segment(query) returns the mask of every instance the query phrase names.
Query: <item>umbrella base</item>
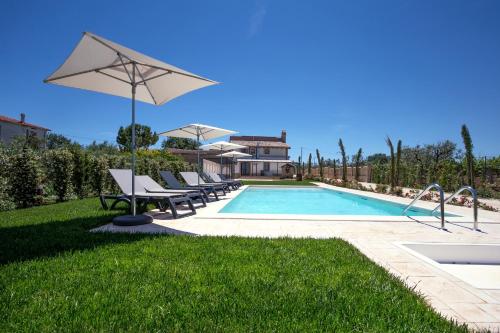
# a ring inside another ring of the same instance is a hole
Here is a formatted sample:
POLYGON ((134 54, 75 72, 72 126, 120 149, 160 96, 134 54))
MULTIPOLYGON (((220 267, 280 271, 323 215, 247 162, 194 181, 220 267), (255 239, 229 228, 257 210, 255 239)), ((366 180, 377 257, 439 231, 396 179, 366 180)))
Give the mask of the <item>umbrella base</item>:
POLYGON ((118 216, 113 219, 113 224, 119 226, 134 226, 148 224, 153 222, 153 217, 152 217, 148 215, 126 215, 122 216, 118 216))

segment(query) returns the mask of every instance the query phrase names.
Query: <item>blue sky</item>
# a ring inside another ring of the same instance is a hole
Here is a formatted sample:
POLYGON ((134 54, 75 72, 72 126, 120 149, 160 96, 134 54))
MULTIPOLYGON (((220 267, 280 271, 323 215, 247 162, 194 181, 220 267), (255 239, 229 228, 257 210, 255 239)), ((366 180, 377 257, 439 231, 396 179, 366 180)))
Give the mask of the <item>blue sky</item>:
POLYGON ((7 1, 2 3, 0 15, 0 59, 3 74, 0 83, 2 102, 0 113, 17 118, 20 112, 27 113, 27 120, 50 128, 83 143, 108 140, 114 142, 118 127, 130 123, 130 102, 123 98, 45 84, 41 81, 56 69, 69 54, 80 38, 82 31, 89 31, 169 63, 223 83, 190 93, 160 107, 138 103, 137 121, 161 132, 193 121, 236 130, 245 135, 279 135, 281 129, 287 129, 294 159, 303 147, 305 155, 317 147, 328 158, 338 157, 337 138, 342 137, 350 156, 361 146, 367 154, 387 151, 384 140, 387 135, 408 145, 431 143, 447 139, 460 143, 460 127, 464 122, 469 126, 477 154, 499 155, 500 148, 500 1, 493 0, 337 1, 119 1, 7 1))

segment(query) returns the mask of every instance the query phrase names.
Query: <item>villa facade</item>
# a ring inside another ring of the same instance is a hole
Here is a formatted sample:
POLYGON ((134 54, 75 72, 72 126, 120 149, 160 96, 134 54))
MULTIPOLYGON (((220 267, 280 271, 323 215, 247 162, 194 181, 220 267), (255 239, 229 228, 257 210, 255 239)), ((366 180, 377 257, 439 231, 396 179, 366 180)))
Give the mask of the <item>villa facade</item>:
POLYGON ((239 151, 252 155, 251 157, 238 159, 234 169, 234 177, 278 177, 282 178, 289 177, 291 178, 295 172, 295 167, 289 158, 289 151, 290 147, 286 141, 287 132, 284 129, 279 137, 262 136, 231 136, 229 142, 249 147, 239 151))
POLYGON ((44 146, 46 140, 47 132, 51 130, 41 126, 29 123, 26 122, 25 116, 22 112, 19 119, 15 119, 1 115, 0 116, 0 142, 6 145, 10 144, 16 137, 25 136, 23 137, 33 136, 39 139, 44 146))

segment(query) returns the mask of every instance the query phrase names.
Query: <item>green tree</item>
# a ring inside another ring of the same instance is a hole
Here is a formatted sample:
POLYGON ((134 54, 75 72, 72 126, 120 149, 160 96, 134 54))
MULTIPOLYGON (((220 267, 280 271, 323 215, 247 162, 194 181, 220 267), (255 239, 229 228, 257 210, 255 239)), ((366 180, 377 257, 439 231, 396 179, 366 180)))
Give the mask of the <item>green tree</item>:
POLYGON ((196 140, 187 138, 181 138, 169 137, 168 139, 163 141, 161 145, 162 149, 165 150, 168 148, 175 148, 180 149, 193 150, 197 149, 200 145, 196 140))
POLYGON ((73 145, 73 143, 70 139, 65 137, 64 135, 52 133, 49 133, 46 138, 46 146, 48 149, 52 149, 67 148, 72 145, 73 145))
POLYGON ((324 161, 320 154, 319 149, 316 149, 316 155, 317 157, 319 170, 319 174, 321 179, 323 178, 323 165, 324 161))
POLYGON ((400 140, 398 140, 396 154, 396 162, 395 181, 396 185, 399 185, 400 179, 401 167, 401 163, 402 145, 402 141, 400 140))
POLYGON ((39 203, 40 199, 40 195, 39 191, 41 178, 41 170, 39 158, 32 150, 25 146, 20 153, 15 154, 12 158, 11 166, 9 175, 11 196, 18 207, 27 208, 39 203))
POLYGON ((470 186, 474 187, 474 163, 473 146, 472 141, 469 130, 465 124, 463 124, 461 130, 461 134, 463 141, 465 149, 465 159, 466 167, 467 181, 470 186))
POLYGON ((312 154, 310 153, 308 158, 308 162, 307 167, 309 177, 312 173, 312 154))
MULTIPOLYGON (((147 149, 151 146, 157 143, 159 137, 156 132, 152 132, 149 126, 139 124, 135 124, 135 128, 136 146, 137 149, 147 149)), ((131 151, 132 129, 131 124, 125 128, 121 127, 119 128, 117 136, 116 141, 122 151, 131 151)))
POLYGON ((394 189, 395 185, 395 159, 394 148, 391 140, 388 136, 386 139, 386 142, 390 150, 390 182, 391 190, 394 189))
POLYGON ((359 179, 359 167, 361 163, 362 157, 362 148, 359 148, 359 149, 354 158, 355 166, 355 180, 358 181, 359 179))
POLYGON ((340 138, 338 142, 342 158, 342 179, 345 183, 347 180, 347 158, 344 145, 342 139, 340 138))
POLYGON ((103 143, 98 143, 94 140, 91 144, 86 147, 85 147, 88 152, 95 154, 106 154, 110 155, 111 154, 115 154, 119 153, 119 150, 117 146, 107 141, 101 142, 103 143))

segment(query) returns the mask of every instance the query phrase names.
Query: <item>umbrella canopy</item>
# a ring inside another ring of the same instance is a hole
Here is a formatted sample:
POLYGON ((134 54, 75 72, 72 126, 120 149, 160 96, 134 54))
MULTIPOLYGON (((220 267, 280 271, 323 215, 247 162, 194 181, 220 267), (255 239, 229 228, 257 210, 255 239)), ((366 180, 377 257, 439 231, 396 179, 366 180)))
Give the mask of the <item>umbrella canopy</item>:
MULTIPOLYGON (((231 158, 233 159, 237 159, 243 157, 250 157, 253 155, 245 153, 244 153, 237 151, 231 151, 224 153, 217 155, 217 156, 223 157, 231 158)), ((231 177, 233 173, 233 166, 231 169, 231 177)))
POLYGON ((216 82, 188 72, 125 47, 93 34, 85 32, 81 40, 71 54, 55 72, 43 82, 120 96, 132 99, 132 138, 131 142, 132 160, 132 187, 131 206, 132 216, 127 216, 115 218, 115 224, 126 225, 134 225, 152 222, 152 218, 143 216, 136 216, 135 179, 135 99, 152 104, 161 105, 181 95, 200 88, 216 84, 216 82))
MULTIPOLYGON (((175 129, 160 133, 161 136, 173 137, 194 139, 197 140, 198 146, 200 142, 200 138, 204 141, 232 134, 237 133, 237 132, 207 125, 201 124, 191 124, 175 129)), ((199 174, 200 170, 200 161, 199 148, 198 150, 197 157, 198 179, 198 186, 199 184, 200 178, 199 174)))
POLYGON ((249 154, 236 151, 231 151, 229 152, 228 152, 217 155, 218 156, 232 158, 234 158, 249 157, 253 155, 249 154))
POLYGON ((83 37, 71 54, 55 72, 47 78, 44 82, 130 98, 131 94, 131 85, 136 85, 135 99, 151 104, 160 105, 188 92, 218 83, 183 70, 130 49, 88 32, 84 32, 83 37))
POLYGON ((169 137, 188 138, 197 140, 199 143, 200 139, 204 141, 217 138, 224 136, 234 134, 238 132, 230 130, 224 129, 202 124, 190 124, 185 126, 175 129, 160 133, 159 135, 169 137))
POLYGON ((216 142, 200 146, 201 149, 210 150, 223 150, 223 151, 235 149, 240 149, 247 148, 247 146, 237 144, 229 142, 223 141, 220 141, 216 142))
MULTIPOLYGON (((248 147, 246 146, 245 146, 229 142, 222 141, 218 141, 218 142, 207 144, 200 147, 201 149, 212 150, 220 150, 221 154, 223 150, 240 149, 248 147)), ((222 159, 223 161, 223 156, 219 155, 220 157, 220 172, 222 175, 223 166, 222 159)))

